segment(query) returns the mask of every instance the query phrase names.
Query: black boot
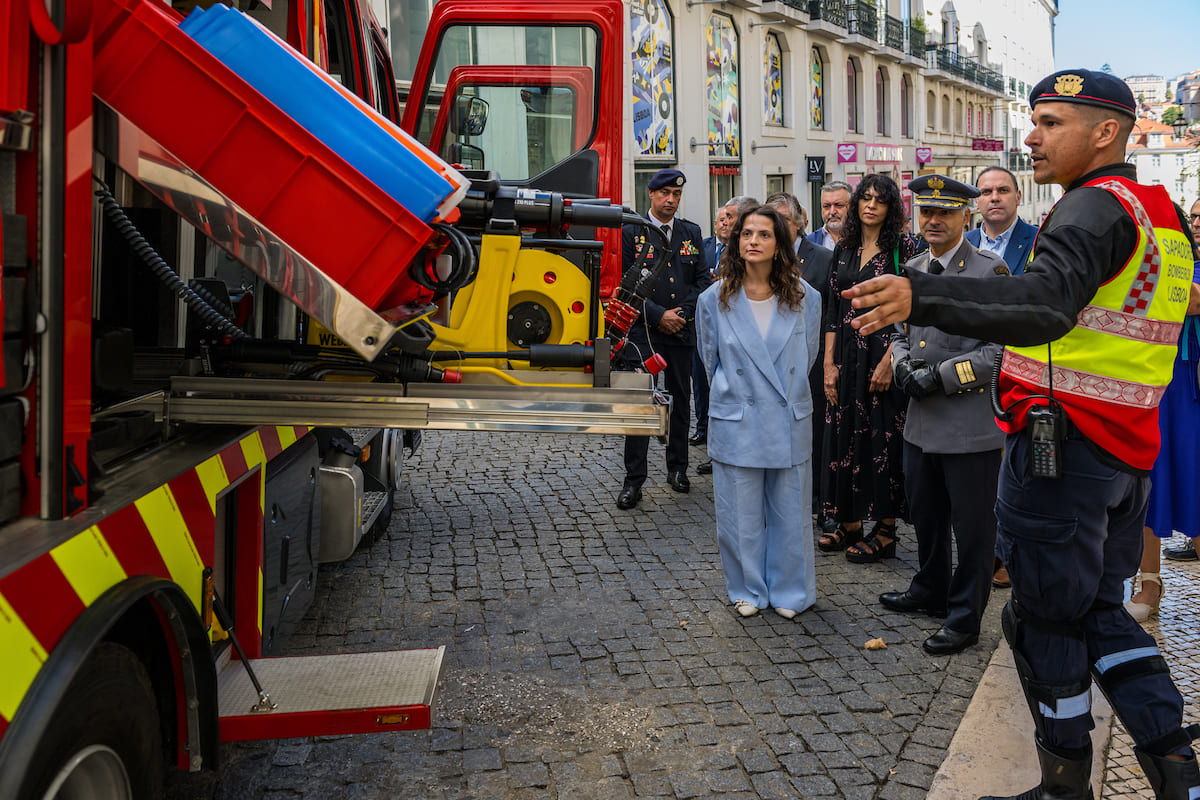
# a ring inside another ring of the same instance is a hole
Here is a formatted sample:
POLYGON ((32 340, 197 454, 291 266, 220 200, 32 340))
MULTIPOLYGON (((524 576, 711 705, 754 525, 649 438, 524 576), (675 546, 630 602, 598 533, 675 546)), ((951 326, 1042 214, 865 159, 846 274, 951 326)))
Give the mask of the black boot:
POLYGON ((1092 753, 1090 743, 1082 748, 1063 749, 1061 755, 1054 753, 1035 736, 1042 776, 1042 781, 1040 785, 1021 794, 1009 797, 987 796, 979 800, 1092 800, 1093 796, 1090 785, 1092 753))
POLYGON ((1158 800, 1186 800, 1191 796, 1190 792, 1200 786, 1200 771, 1194 754, 1189 760, 1179 761, 1163 756, 1154 756, 1135 747, 1135 754, 1146 775, 1148 781, 1158 800))

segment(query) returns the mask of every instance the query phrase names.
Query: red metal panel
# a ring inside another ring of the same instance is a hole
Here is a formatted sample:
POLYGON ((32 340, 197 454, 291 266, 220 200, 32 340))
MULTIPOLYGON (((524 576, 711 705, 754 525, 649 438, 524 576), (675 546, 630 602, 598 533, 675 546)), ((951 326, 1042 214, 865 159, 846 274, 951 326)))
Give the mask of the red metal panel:
POLYGON ((211 564, 215 545, 215 518, 198 473, 193 469, 170 481, 169 486, 198 552, 206 564, 211 564))
POLYGON ((266 458, 269 460, 273 459, 281 453, 283 449, 279 437, 277 429, 271 426, 263 426, 258 430, 266 458))
POLYGON ((115 556, 128 575, 152 575, 170 580, 170 573, 140 512, 134 504, 130 504, 106 518, 99 526, 115 556))
POLYGON ((84 605, 51 556, 44 554, 21 569, 0 580, 0 592, 11 604, 14 610, 47 653, 52 650, 68 627, 84 611, 84 605))
POLYGON ((240 741, 312 736, 352 734, 424 729, 431 726, 431 711, 427 705, 409 705, 342 711, 324 711, 305 713, 264 713, 220 718, 219 737, 221 741, 240 741), (401 720, 393 724, 382 724, 379 719, 389 717, 401 720))
POLYGON ((239 442, 224 449, 220 454, 220 456, 230 482, 234 482, 247 472, 248 467, 244 453, 239 442))

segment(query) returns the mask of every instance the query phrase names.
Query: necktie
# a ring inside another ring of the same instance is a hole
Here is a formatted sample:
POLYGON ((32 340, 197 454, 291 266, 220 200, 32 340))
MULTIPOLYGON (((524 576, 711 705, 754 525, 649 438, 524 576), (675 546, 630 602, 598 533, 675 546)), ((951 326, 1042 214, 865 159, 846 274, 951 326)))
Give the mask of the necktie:
POLYGON ((941 274, 944 270, 944 265, 936 259, 931 259, 928 269, 928 274, 935 275, 941 274))
POLYGON ((665 224, 660 226, 660 230, 661 230, 666 241, 669 245, 671 238, 671 233, 670 226, 665 224))

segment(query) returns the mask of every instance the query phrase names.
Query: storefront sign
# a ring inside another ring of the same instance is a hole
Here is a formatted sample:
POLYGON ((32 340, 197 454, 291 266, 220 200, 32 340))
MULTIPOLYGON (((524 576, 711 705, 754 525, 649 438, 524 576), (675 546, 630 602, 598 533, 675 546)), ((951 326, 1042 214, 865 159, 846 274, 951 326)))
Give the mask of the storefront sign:
POLYGON ((709 168, 710 176, 735 176, 740 174, 740 167, 736 165, 718 165, 710 164, 709 168))
POLYGON ((840 143, 837 148, 838 163, 852 163, 858 161, 858 145, 855 143, 840 143))
POLYGON ((932 160, 933 152, 931 147, 916 147, 916 163, 921 164, 930 163, 932 160))
POLYGON ((874 144, 868 144, 865 148, 865 159, 867 163, 901 163, 903 160, 903 148, 898 145, 874 144))
POLYGON ((825 162, 826 160, 824 156, 806 156, 807 170, 807 182, 824 183, 825 177, 825 162))
POLYGON ((977 138, 972 139, 972 150, 979 151, 991 151, 998 152, 1003 150, 1003 140, 999 139, 977 138))

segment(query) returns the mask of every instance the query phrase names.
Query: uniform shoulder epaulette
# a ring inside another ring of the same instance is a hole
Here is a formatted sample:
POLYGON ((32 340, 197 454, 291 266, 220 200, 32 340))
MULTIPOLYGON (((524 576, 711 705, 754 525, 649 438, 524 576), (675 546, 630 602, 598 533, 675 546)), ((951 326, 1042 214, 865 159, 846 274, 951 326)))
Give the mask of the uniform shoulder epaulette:
POLYGON ((1002 264, 993 266, 993 270, 996 275, 1011 275, 1009 268, 1004 264, 1002 264))

